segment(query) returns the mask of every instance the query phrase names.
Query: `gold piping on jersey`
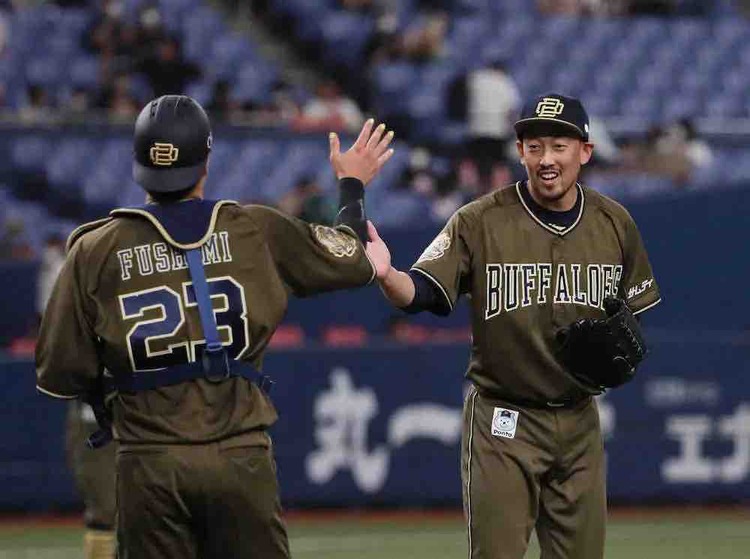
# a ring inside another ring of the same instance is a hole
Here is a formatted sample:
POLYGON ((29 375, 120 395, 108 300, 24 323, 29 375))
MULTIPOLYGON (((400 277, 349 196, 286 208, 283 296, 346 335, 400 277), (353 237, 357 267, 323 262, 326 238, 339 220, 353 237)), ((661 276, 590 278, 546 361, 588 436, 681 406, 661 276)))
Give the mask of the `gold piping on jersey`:
POLYGON ((454 308, 451 300, 447 292, 438 280, 427 271, 414 266, 410 269, 417 272, 424 276, 437 286, 445 298, 448 304, 450 311, 454 308))
POLYGON ((581 183, 576 182, 576 186, 581 197, 581 204, 579 213, 574 223, 565 229, 559 230, 545 223, 537 217, 531 209, 526 203, 520 191, 521 185, 521 181, 516 182, 516 193, 521 203, 529 215, 542 227, 552 233, 561 237, 573 230, 580 221, 583 215, 585 204, 585 198, 583 189, 580 184, 581 183))
POLYGON ((93 230, 113 220, 110 217, 105 218, 82 224, 73 230, 68 237, 66 244, 66 252, 70 251, 70 250, 74 244, 83 234, 93 230))
POLYGON ((474 421, 475 407, 478 391, 476 387, 472 385, 473 393, 470 397, 471 399, 471 409, 469 423, 469 432, 467 444, 467 525, 469 558, 473 557, 472 526, 472 503, 471 505, 472 458, 473 454, 472 449, 473 443, 474 421))
POLYGON ((70 400, 77 399, 80 395, 65 395, 59 394, 46 390, 42 388, 38 385, 36 385, 36 390, 46 395, 57 399, 70 400))
POLYGON ((111 211, 109 215, 115 217, 136 215, 145 218, 150 221, 166 241, 174 247, 184 250, 189 250, 199 248, 205 244, 213 234, 217 219, 219 209, 225 205, 239 205, 236 201, 228 200, 220 200, 214 206, 208 228, 203 237, 194 243, 185 244, 179 243, 171 237, 171 236, 155 216, 144 210, 136 208, 119 208, 111 211))
POLYGON ((661 297, 658 298, 658 299, 645 307, 641 309, 631 312, 635 315, 637 315, 647 310, 652 308, 661 302, 661 297))

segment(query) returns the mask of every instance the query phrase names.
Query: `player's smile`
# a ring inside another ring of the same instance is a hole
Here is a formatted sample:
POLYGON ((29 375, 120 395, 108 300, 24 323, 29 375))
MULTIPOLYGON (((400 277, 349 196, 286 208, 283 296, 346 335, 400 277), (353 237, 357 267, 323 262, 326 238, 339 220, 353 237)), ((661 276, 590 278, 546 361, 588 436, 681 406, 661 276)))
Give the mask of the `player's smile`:
POLYGON ((561 175, 559 171, 552 169, 543 169, 538 172, 537 175, 546 185, 550 186, 554 185, 556 181, 561 175))

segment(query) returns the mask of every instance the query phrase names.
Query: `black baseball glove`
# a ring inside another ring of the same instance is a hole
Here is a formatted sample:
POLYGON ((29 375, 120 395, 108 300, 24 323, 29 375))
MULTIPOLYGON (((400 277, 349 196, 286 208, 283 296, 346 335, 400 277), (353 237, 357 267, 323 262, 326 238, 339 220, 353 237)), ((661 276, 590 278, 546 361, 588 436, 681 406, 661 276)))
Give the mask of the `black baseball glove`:
POLYGON ((629 381, 634 377, 637 367, 647 353, 647 348, 637 321, 623 299, 607 298, 603 301, 607 319, 581 319, 558 332, 556 337, 559 345, 559 356, 566 369, 583 388, 593 394, 602 394, 606 389, 619 386, 629 381))

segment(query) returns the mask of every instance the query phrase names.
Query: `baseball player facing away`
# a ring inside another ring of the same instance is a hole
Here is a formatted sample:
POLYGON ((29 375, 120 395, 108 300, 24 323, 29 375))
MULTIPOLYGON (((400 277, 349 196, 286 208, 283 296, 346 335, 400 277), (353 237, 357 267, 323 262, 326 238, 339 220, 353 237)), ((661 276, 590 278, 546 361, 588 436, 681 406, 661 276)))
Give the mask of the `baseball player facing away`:
POLYGON ((90 400, 104 428, 108 409, 116 442, 117 556, 121 559, 224 558, 287 558, 290 550, 282 517, 271 445, 267 430, 278 417, 267 392, 269 383, 258 371, 266 347, 286 308, 289 297, 368 285, 376 274, 360 240, 366 235, 362 186, 371 180, 394 151, 388 147, 393 134, 367 120, 352 148, 341 154, 338 136, 330 135, 331 161, 341 186, 341 208, 335 229, 308 223, 283 215, 272 208, 203 199, 212 139, 208 117, 201 106, 188 96, 169 95, 153 100, 141 111, 134 128, 134 178, 149 194, 146 206, 112 211, 109 218, 79 227, 68 240, 68 255, 43 318, 36 357, 38 390, 56 398, 90 400), (102 405, 104 390, 114 390, 102 405))
POLYGON ((518 153, 529 178, 486 195, 459 209, 407 273, 392 268, 389 251, 372 224, 368 224, 371 239, 367 251, 376 266, 379 285, 389 301, 409 312, 425 310, 448 315, 460 294, 470 295, 473 339, 467 375, 472 384, 465 401, 462 447, 463 498, 471 559, 522 559, 532 531, 536 527, 543 559, 602 559, 604 546, 606 506, 603 444, 595 400, 564 369, 556 354, 555 333, 578 319, 604 318, 603 299, 616 294, 637 314, 654 306, 661 300, 639 232, 627 211, 614 201, 576 182, 582 165, 589 161, 594 146, 589 141, 587 115, 579 100, 552 94, 532 100, 515 126, 518 153))

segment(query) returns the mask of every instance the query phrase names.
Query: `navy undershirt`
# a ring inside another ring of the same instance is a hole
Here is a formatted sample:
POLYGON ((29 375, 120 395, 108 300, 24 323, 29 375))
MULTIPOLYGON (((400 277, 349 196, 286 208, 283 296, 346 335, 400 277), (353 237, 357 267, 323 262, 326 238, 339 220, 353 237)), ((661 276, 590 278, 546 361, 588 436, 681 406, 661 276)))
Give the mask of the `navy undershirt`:
POLYGON ((532 197, 528 189, 527 181, 524 181, 519 189, 523 200, 535 216, 541 221, 549 225, 567 228, 574 224, 579 215, 582 202, 582 197, 579 189, 579 194, 574 205, 570 210, 560 211, 550 210, 539 205, 532 197))
MULTIPOLYGON (((414 314, 426 310, 438 315, 444 316, 449 314, 451 310, 448 302, 440 289, 430 280, 420 273, 410 270, 408 273, 415 286, 415 296, 411 303, 400 309, 410 314, 414 314)), ((579 215, 582 202, 582 197, 579 190, 575 205, 568 211, 556 211, 547 209, 538 204, 532 197, 528 190, 527 182, 524 181, 519 190, 524 201, 536 218, 549 225, 566 229, 574 224, 579 215)))

